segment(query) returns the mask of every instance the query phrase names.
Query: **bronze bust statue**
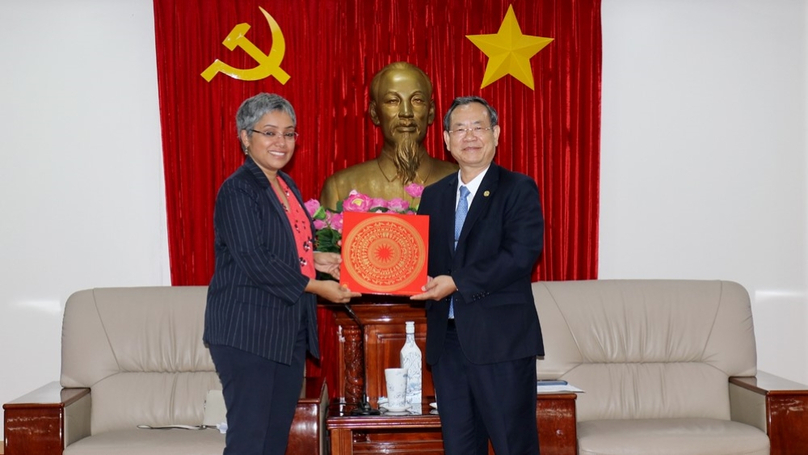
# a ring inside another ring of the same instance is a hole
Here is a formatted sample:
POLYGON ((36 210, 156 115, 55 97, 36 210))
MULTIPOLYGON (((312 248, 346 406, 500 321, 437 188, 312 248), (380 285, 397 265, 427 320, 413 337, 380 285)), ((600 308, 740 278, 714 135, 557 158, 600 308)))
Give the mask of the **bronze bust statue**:
POLYGON ((435 119, 435 104, 432 98, 432 85, 427 75, 419 68, 406 62, 395 62, 384 67, 373 77, 370 88, 369 114, 373 123, 381 128, 384 136, 384 145, 378 157, 339 171, 327 178, 321 193, 320 204, 334 210, 338 202, 345 199, 352 189, 371 197, 388 199, 401 198, 413 205, 418 203, 421 199, 410 197, 404 189, 410 182, 427 186, 458 170, 457 164, 431 157, 423 144, 427 128, 435 119))

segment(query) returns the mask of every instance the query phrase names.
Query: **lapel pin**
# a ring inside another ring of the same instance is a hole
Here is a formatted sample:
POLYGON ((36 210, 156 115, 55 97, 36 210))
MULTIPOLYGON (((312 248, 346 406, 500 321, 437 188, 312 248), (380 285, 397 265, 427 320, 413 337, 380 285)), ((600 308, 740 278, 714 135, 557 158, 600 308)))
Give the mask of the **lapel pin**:
POLYGON ((483 195, 484 197, 488 197, 490 195, 490 191, 486 190, 487 191, 484 191, 483 195))

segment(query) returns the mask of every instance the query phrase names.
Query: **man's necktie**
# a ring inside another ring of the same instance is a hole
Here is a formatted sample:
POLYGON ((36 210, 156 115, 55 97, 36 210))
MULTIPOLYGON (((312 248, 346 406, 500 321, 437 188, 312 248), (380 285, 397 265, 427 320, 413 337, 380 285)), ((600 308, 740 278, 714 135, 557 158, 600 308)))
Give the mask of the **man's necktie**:
MULTIPOLYGON (((454 247, 456 248, 464 222, 468 213, 469 208, 467 198, 470 192, 466 186, 460 186, 460 197, 456 211, 455 217, 454 240, 454 247)), ((450 319, 454 318, 453 300, 451 303, 450 301, 449 317, 450 319)))

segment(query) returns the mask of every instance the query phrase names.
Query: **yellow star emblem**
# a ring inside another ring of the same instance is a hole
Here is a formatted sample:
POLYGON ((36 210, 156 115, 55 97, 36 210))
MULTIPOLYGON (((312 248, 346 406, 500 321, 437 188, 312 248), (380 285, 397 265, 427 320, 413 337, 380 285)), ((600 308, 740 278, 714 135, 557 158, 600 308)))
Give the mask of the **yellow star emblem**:
POLYGON ((509 74, 533 90, 534 83, 530 59, 554 39, 528 35, 523 35, 511 5, 508 10, 497 34, 479 35, 467 35, 466 37, 474 43, 489 58, 481 88, 483 88, 508 74, 509 74))

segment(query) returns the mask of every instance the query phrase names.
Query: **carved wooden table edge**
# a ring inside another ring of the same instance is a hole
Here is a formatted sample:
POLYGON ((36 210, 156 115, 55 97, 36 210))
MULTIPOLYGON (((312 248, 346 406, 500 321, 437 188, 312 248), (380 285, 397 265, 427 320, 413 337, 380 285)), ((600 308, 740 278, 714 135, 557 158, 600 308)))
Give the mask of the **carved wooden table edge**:
MULTIPOLYGON (((421 414, 399 415, 356 416, 349 414, 354 405, 343 403, 331 403, 326 421, 326 427, 331 439, 331 455, 352 455, 355 449, 365 453, 407 453, 408 444, 415 444, 421 439, 430 439, 423 442, 425 453, 442 453, 442 442, 440 436, 441 425, 439 415, 430 413, 429 402, 435 397, 426 397, 421 414), (423 430, 422 438, 415 438, 411 441, 389 441, 384 439, 384 433, 410 433, 417 434, 419 430, 423 430)), ((542 455, 575 455, 577 451, 577 439, 575 407, 576 394, 571 392, 537 393, 536 413, 540 436, 540 446, 542 455)))

